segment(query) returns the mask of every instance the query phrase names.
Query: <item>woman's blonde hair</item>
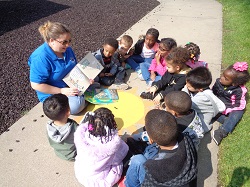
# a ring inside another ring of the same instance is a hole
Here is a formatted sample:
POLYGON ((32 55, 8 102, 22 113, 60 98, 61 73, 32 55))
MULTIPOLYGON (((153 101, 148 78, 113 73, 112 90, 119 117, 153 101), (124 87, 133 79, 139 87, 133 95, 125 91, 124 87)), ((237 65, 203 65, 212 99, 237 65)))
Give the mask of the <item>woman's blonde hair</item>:
POLYGON ((52 22, 48 21, 46 22, 38 28, 39 31, 45 42, 49 42, 50 39, 56 39, 60 37, 60 35, 67 33, 71 34, 67 26, 58 22, 52 22))

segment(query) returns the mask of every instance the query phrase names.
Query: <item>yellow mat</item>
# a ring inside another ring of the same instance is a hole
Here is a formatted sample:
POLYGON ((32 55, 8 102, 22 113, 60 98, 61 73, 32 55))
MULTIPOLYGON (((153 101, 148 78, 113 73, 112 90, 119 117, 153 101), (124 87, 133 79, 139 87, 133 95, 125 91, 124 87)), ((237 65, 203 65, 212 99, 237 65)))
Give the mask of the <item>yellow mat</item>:
POLYGON ((118 92, 119 98, 120 99, 112 103, 101 105, 97 105, 89 104, 83 112, 84 113, 80 116, 75 117, 74 119, 79 123, 83 117, 84 114, 88 111, 93 111, 101 107, 105 107, 111 110, 115 117, 115 121, 117 122, 119 133, 119 135, 123 135, 126 134, 130 135, 137 132, 137 130, 144 126, 144 118, 147 112, 153 108, 154 106, 152 101, 150 100, 145 100, 139 97, 138 93, 137 95, 135 89, 129 89, 131 90, 119 91, 118 92))

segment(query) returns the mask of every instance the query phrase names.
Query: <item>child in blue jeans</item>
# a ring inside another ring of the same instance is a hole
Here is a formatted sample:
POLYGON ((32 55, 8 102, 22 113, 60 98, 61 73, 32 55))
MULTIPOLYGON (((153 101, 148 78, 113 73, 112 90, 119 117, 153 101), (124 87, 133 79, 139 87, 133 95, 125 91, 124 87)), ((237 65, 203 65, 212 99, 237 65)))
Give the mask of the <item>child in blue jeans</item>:
POLYGON ((149 63, 150 64, 153 58, 154 58, 159 46, 159 42, 158 39, 159 35, 159 31, 158 30, 154 28, 150 28, 146 33, 145 37, 144 37, 141 39, 139 39, 133 48, 133 55, 130 56, 126 61, 131 67, 134 70, 138 73, 138 76, 141 76, 141 72, 139 64, 145 62, 149 63))
POLYGON ((94 80, 96 82, 98 82, 104 85, 105 86, 109 86, 114 83, 116 78, 118 77, 119 78, 118 70, 118 66, 117 61, 113 56, 116 51, 118 48, 118 41, 114 38, 107 38, 104 43, 102 48, 101 48, 95 52, 93 54, 97 60, 101 63, 104 68, 94 80))
POLYGON ((223 124, 217 130, 213 131, 213 139, 218 146, 221 142, 226 136, 232 132, 234 128, 243 116, 246 105, 246 99, 247 89, 245 85, 249 80, 250 78, 248 70, 248 66, 247 62, 236 62, 235 64, 230 66, 222 73, 221 77, 217 79, 212 89, 214 94, 226 105, 226 109, 221 115, 217 116, 217 121, 223 124))
POLYGON ((189 136, 178 133, 178 126, 175 117, 171 113, 158 109, 153 109, 146 114, 145 121, 145 125, 148 135, 149 141, 151 144, 147 146, 143 154, 139 154, 132 157, 131 160, 130 165, 126 174, 125 183, 126 187, 153 186, 196 186, 197 176, 197 154, 193 142, 189 136))

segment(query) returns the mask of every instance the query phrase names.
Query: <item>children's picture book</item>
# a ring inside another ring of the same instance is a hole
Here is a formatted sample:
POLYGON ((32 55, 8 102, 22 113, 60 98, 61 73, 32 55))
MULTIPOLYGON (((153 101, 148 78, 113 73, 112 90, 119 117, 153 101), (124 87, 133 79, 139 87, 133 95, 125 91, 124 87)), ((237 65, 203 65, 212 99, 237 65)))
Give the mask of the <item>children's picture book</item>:
POLYGON ((118 100, 119 98, 118 94, 116 89, 111 89, 103 88, 99 89, 87 90, 84 94, 86 100, 91 103, 94 104, 106 104, 114 102, 114 100, 118 100))
POLYGON ((79 89, 80 93, 79 95, 82 95, 89 86, 90 84, 90 79, 93 79, 102 71, 103 67, 99 61, 94 57, 94 55, 89 52, 68 74, 63 78, 63 80, 68 86, 73 88, 74 87, 79 89))

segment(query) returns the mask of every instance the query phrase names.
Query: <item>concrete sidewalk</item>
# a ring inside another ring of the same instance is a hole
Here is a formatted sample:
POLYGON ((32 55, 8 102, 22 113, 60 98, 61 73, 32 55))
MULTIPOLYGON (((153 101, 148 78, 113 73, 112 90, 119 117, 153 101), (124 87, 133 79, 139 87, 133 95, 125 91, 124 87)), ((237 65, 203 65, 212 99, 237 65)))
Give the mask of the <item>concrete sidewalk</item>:
MULTIPOLYGON (((1 167, 0 176, 0 186, 16 187, 51 186, 81 186, 75 178, 74 173, 73 162, 64 161, 56 157, 47 140, 45 125, 48 119, 43 115, 41 103, 32 109, 32 110, 13 125, 8 132, 3 133, 0 137, 0 163, 1 167)), ((144 34, 151 27, 157 28, 160 33, 160 38, 169 37, 176 39, 178 45, 184 45, 188 42, 193 42, 199 45, 201 49, 201 59, 207 61, 213 76, 213 80, 219 77, 221 66, 222 44, 222 6, 216 0, 159 0, 160 5, 150 12, 127 31, 125 33, 131 35, 136 43, 139 35, 144 34)), ((211 139, 211 135, 208 132, 202 141, 199 152, 199 160, 198 187, 217 187, 217 158, 218 148, 211 139)), ((128 83, 131 87, 137 88, 138 93, 145 90, 145 85, 137 79, 135 73, 131 73, 128 83)))

